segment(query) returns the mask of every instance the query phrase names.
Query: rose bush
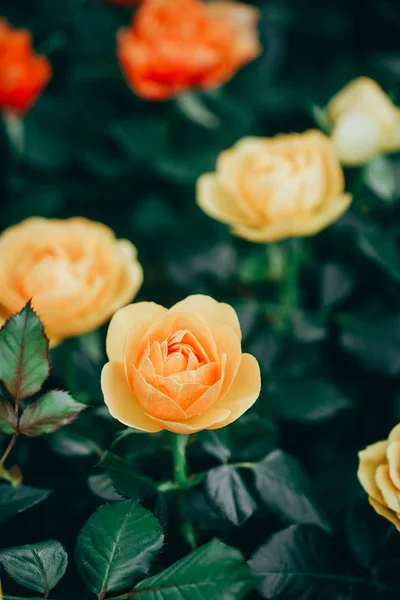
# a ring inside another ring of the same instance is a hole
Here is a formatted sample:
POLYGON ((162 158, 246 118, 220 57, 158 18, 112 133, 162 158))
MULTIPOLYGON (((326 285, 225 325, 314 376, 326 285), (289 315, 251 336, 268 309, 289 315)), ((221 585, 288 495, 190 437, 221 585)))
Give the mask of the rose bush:
POLYGON ((197 186, 197 203, 209 216, 230 225, 233 234, 254 242, 270 242, 294 236, 306 236, 315 234, 339 218, 350 207, 351 195, 344 193, 344 176, 329 139, 317 130, 300 134, 280 135, 273 138, 245 138, 219 155, 215 173, 208 173, 200 177, 197 186))
POLYGON ((129 241, 116 239, 113 233, 107 226, 81 218, 62 220, 31 218, 4 231, 0 237, 0 283, 1 287, 0 308, 3 319, 17 312, 31 299, 35 309, 43 320, 47 334, 54 345, 64 338, 82 334, 95 329, 107 320, 117 309, 131 301, 142 284, 143 276, 142 269, 136 258, 136 249, 129 241))
POLYGON ((236 314, 232 307, 206 296, 191 296, 176 304, 169 310, 155 303, 141 302, 120 309, 111 321, 107 337, 107 353, 109 360, 102 372, 102 388, 105 401, 112 416, 128 426, 145 431, 158 431, 164 429, 178 433, 192 433, 205 429, 218 429, 233 422, 252 406, 260 392, 260 373, 257 360, 249 354, 242 354, 240 325, 236 314))

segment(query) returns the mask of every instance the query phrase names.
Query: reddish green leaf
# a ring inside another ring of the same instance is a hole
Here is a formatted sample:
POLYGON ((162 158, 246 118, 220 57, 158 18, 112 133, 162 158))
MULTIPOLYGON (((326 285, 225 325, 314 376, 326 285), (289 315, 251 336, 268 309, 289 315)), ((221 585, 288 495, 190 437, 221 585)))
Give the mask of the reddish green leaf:
POLYGON ((26 436, 33 437, 42 435, 54 432, 66 425, 72 423, 79 413, 88 406, 73 399, 68 392, 57 390, 53 390, 44 395, 25 409, 20 420, 19 431, 26 436))
POLYGON ((0 398, 0 433, 8 435, 14 433, 17 428, 18 422, 17 415, 12 405, 8 401, 3 398, 0 398))
POLYGON ((50 366, 48 352, 48 340, 44 332, 43 325, 32 308, 29 302, 20 312, 9 319, 0 331, 0 377, 10 394, 17 399, 24 399, 38 392, 49 375, 50 366))

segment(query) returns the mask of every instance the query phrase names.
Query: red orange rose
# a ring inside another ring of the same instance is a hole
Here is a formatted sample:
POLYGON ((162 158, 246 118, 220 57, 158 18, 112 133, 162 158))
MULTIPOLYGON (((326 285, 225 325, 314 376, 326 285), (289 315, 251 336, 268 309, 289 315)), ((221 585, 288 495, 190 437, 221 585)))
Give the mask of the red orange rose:
POLYGON ((205 4, 199 0, 147 0, 141 6, 130 27, 121 29, 118 35, 118 54, 121 66, 128 83, 138 95, 154 100, 161 100, 173 97, 186 90, 193 88, 211 88, 221 84, 231 78, 238 69, 258 56, 261 50, 257 35, 256 24, 258 17, 258 10, 245 4, 228 1, 216 1, 205 4))
POLYGON ((44 87, 48 82, 51 76, 51 68, 49 62, 45 56, 36 55, 33 49, 31 35, 28 30, 13 30, 4 19, 0 19, 0 107, 23 115, 37 99, 44 87))

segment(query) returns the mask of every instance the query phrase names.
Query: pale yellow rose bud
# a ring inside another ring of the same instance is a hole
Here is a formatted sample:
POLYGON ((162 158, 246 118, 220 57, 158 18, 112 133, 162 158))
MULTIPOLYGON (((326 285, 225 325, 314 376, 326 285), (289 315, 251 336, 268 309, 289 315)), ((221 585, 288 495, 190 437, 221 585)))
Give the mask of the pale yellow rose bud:
POLYGON ((344 176, 330 139, 318 131, 313 130, 300 134, 279 135, 273 138, 244 138, 228 150, 221 153, 217 161, 216 172, 203 175, 198 181, 197 192, 197 203, 208 215, 230 226, 233 234, 254 242, 271 242, 295 236, 310 236, 320 231, 339 218, 347 209, 351 201, 351 196, 344 193, 344 176))
POLYGON ((369 446, 359 453, 359 462, 358 477, 361 484, 367 493, 370 504, 378 514, 389 520, 400 532, 400 423, 391 432, 387 440, 378 442, 369 446))
POLYGON ((400 149, 400 111, 391 101, 376 82, 368 78, 362 77, 351 82, 332 98, 327 107, 327 113, 333 125, 332 138, 338 157, 343 164, 350 166, 362 165, 379 153, 392 152, 400 149))

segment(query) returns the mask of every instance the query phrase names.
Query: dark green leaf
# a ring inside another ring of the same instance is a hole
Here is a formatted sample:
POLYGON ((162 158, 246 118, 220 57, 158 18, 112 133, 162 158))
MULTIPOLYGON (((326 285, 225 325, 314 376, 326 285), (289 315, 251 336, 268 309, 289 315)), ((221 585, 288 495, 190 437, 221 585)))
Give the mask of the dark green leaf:
POLYGON ((18 513, 26 510, 45 499, 52 492, 49 490, 44 490, 22 485, 15 488, 9 485, 0 485, 0 524, 18 513))
POLYGON ((232 523, 238 527, 242 524, 253 514, 257 507, 240 475, 234 467, 229 465, 225 465, 211 470, 207 473, 206 484, 207 493, 214 503, 226 518, 232 523))
POLYGON ((230 459, 231 452, 227 444, 228 442, 228 432, 227 428, 222 428, 219 430, 204 430, 197 435, 197 439, 205 451, 222 462, 226 462, 230 459))
POLYGON ((93 475, 88 478, 88 486, 92 493, 101 498, 107 501, 118 501, 124 499, 115 489, 112 481, 110 477, 107 473, 101 473, 103 474, 93 475))
POLYGON ((366 164, 364 171, 364 180, 366 185, 381 199, 387 201, 391 201, 395 195, 396 189, 396 181, 395 174, 392 163, 387 157, 381 155, 374 158, 366 164))
POLYGON ((187 118, 194 123, 208 129, 217 129, 220 124, 219 118, 209 110, 204 101, 204 98, 199 93, 187 92, 179 95, 176 99, 176 105, 179 111, 187 118))
POLYGON ((8 401, 3 398, 0 398, 0 433, 8 435, 12 434, 16 431, 18 423, 17 413, 15 411, 12 405, 8 401))
POLYGON ((396 317, 390 317, 379 320, 371 321, 363 321, 351 316, 342 316, 339 322, 341 326, 340 338, 340 342, 344 349, 356 357, 364 368, 373 370, 388 376, 397 376, 400 372, 400 318, 396 317))
POLYGON ((127 461, 110 452, 106 452, 103 456, 100 463, 102 467, 106 470, 112 481, 115 488, 122 496, 134 499, 142 500, 155 494, 156 490, 154 482, 149 478, 143 475, 132 465, 127 461))
POLYGON ((62 545, 57 541, 51 540, 49 541, 18 547, 15 547, 0 551, 0 563, 10 576, 19 584, 32 590, 44 593, 47 593, 54 588, 63 576, 66 570, 68 561, 68 556, 62 545))
POLYGON ((347 586, 353 582, 353 578, 347 576, 335 567, 337 560, 334 549, 331 545, 329 537, 324 534, 314 527, 293 525, 272 536, 266 543, 258 549, 249 562, 249 566, 254 574, 264 578, 261 587, 262 596, 269 599, 301 600, 337 600, 347 597, 340 594, 346 594, 347 586))
POLYGON ((347 298, 354 288, 355 283, 350 273, 345 268, 334 262, 325 264, 322 270, 321 285, 321 303, 323 307, 332 307, 336 305, 347 298))
POLYGON ((25 598, 18 596, 13 596, 5 595, 3 596, 4 600, 43 600, 42 598, 38 597, 33 597, 25 598))
POLYGON ((146 573, 162 547, 163 537, 162 529, 156 518, 151 513, 136 502, 129 500, 102 506, 96 511, 84 525, 78 537, 75 555, 76 562, 81 575, 88 588, 97 594, 120 589, 132 585, 135 579, 146 573))
POLYGON ((26 407, 20 420, 19 431, 26 436, 33 437, 42 435, 54 432, 66 425, 70 424, 87 406, 78 402, 71 397, 69 393, 61 390, 54 390, 45 394, 35 402, 26 407))
POLYGON ((269 401, 277 418, 297 421, 305 423, 310 422, 318 422, 332 417, 342 411, 351 407, 352 403, 351 399, 335 386, 328 381, 323 379, 313 378, 295 378, 297 379, 282 381, 276 384, 268 396, 269 401))
POLYGON ((250 574, 240 553, 237 549, 228 546, 217 540, 213 540, 190 554, 157 575, 140 582, 135 588, 141 600, 199 600, 205 598, 216 600, 242 600, 257 584, 250 574))
POLYGON ((95 440, 90 439, 79 432, 67 430, 62 430, 57 432, 49 438, 49 443, 52 449, 59 454, 66 456, 71 456, 75 457, 82 456, 89 456, 95 454, 101 454, 102 450, 95 440))
POLYGON ((324 318, 318 314, 307 311, 296 309, 291 312, 291 322, 293 334, 295 338, 303 342, 310 343, 314 343, 320 341, 325 338, 326 332, 324 318))
POLYGON ((279 450, 275 450, 261 461, 252 465, 255 476, 255 483, 261 497, 273 513, 284 522, 305 523, 315 524, 327 528, 328 526, 326 519, 319 508, 312 489, 311 483, 296 458, 279 450))
POLYGON ((378 229, 370 231, 364 231, 358 235, 356 239, 358 248, 362 251, 365 256, 376 264, 391 277, 396 281, 400 281, 400 260, 397 245, 393 239, 385 232, 378 229))
POLYGON ((44 333, 43 326, 28 302, 21 312, 11 317, 0 331, 0 377, 9 392, 14 398, 23 399, 29 397, 40 390, 49 373, 48 341, 44 333))

